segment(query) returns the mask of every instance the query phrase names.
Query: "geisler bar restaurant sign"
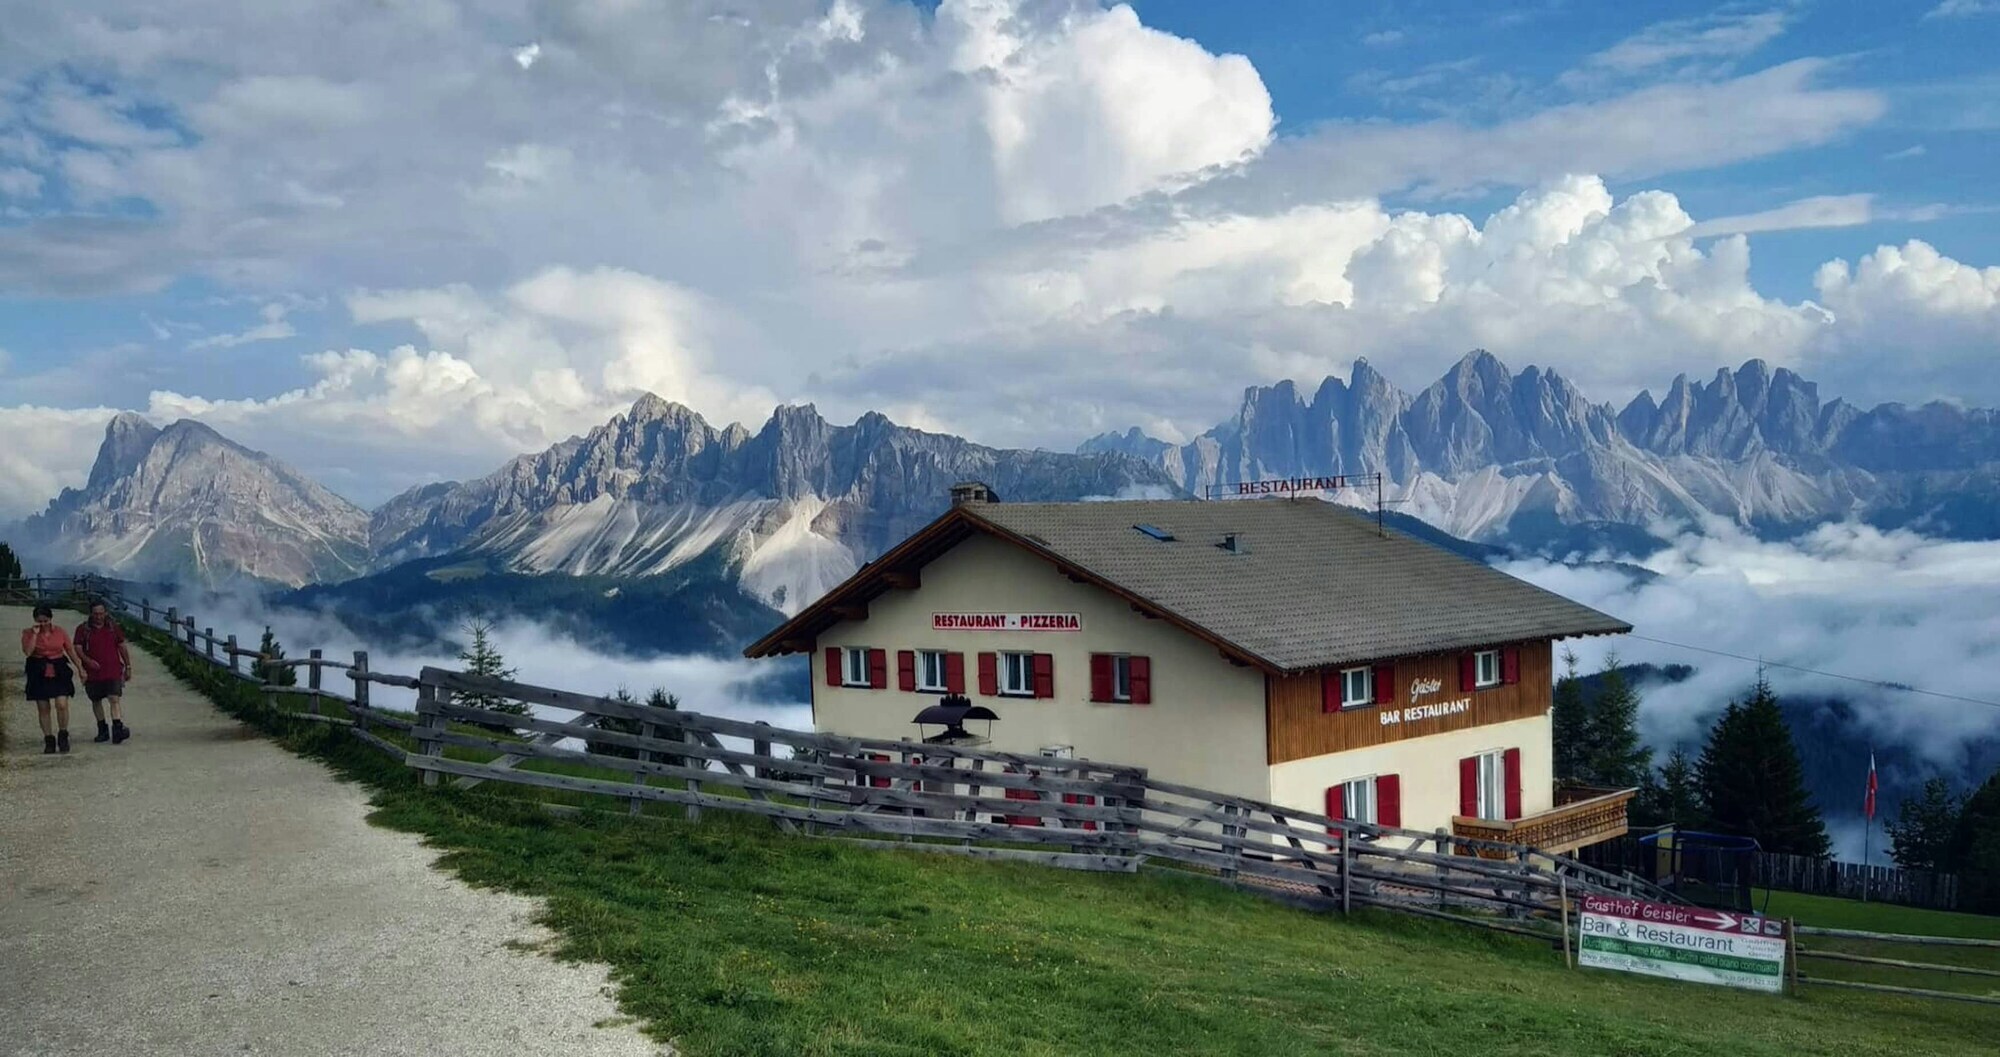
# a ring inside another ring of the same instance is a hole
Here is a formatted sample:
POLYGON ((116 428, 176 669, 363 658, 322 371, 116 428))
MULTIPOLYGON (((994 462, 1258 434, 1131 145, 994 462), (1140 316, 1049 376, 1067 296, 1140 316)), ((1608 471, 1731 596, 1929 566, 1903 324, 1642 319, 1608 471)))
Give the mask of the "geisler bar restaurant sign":
POLYGON ((1782 992, 1786 947, 1782 922, 1773 919, 1694 907, 1594 895, 1583 899, 1579 945, 1579 965, 1777 993, 1782 992))

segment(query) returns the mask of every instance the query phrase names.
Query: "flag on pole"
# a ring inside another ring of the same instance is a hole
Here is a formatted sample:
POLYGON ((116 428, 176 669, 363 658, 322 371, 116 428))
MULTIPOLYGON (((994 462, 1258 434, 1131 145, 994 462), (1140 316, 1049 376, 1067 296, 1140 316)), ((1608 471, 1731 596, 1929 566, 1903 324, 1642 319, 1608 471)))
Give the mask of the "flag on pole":
POLYGON ((1866 818, 1872 821, 1876 813, 1877 777, 1875 759, 1871 751, 1864 803, 1864 814, 1866 818))

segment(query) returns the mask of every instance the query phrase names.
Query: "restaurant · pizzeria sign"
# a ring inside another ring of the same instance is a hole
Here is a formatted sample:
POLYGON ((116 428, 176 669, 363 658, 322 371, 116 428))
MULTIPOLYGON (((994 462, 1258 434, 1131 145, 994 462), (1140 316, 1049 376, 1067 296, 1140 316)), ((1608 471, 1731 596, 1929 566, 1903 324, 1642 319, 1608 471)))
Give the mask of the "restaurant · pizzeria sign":
POLYGON ((1042 632, 1076 632, 1081 630, 1080 615, 1073 613, 952 612, 948 613, 933 613, 933 631, 1019 631, 1042 632))
POLYGON ((1583 899, 1579 944, 1579 965, 1776 993, 1783 991, 1786 942, 1782 921, 1703 908, 1593 895, 1583 899))

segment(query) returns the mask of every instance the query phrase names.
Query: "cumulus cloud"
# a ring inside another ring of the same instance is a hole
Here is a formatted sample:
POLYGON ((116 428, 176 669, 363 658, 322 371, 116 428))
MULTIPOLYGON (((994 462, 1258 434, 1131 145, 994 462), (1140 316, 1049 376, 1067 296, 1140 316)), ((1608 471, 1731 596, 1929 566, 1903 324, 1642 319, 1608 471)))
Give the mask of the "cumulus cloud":
POLYGON ((39 512, 63 487, 80 486, 86 478, 105 427, 117 410, 108 408, 56 408, 33 406, 0 407, 0 436, 7 440, 0 448, 0 524, 39 512))
MULTIPOLYGON (((10 47, 24 69, 94 71, 89 91, 64 74, 30 84, 16 121, 0 113, 0 187, 107 208, 48 212, 0 228, 0 288, 18 295, 96 295, 199 279, 270 302, 273 289, 331 296, 358 327, 302 361, 256 344, 307 329, 286 316, 164 337, 233 364, 228 400, 189 374, 149 383, 151 413, 197 415, 308 468, 365 502, 385 483, 465 475, 588 426, 646 388, 721 420, 759 420, 774 402, 810 400, 843 420, 869 409, 994 443, 1058 446, 1136 422, 1161 435, 1198 433, 1226 413, 1244 383, 1341 371, 1363 354, 1417 386, 1474 345, 1565 371, 1599 399, 1619 399, 1668 370, 1701 372, 1749 357, 1842 370, 1850 399, 1931 396, 1934 379, 1865 369, 1883 358, 1869 321, 1949 312, 1934 300, 1829 289, 1814 303, 1783 303, 1750 284, 1748 232, 1884 215, 1866 196, 1840 196, 1699 223, 1660 190, 1613 198, 1605 180, 1630 181, 1830 142, 1881 116, 1880 93, 1830 84, 1840 70, 1822 59, 1604 92, 1489 122, 1329 123, 1279 138, 1271 97, 1249 62, 1144 25, 1132 9, 1080 0, 947 0, 931 16, 892 0, 761 0, 718 14, 690 5, 565 5, 532 18, 502 4, 469 19, 442 5, 394 5, 357 28, 335 0, 298 4, 294 19, 245 23, 240 5, 202 5, 154 31, 146 4, 113 0, 97 17, 68 19, 37 5, 10 24, 10 47), (1438 197, 1505 186, 1529 189, 1489 216, 1437 207, 1438 197), (43 135, 58 109, 92 144, 43 135)), ((1599 68, 1646 72, 1747 55, 1786 19, 1737 15, 1655 26, 1596 60, 1599 68)), ((1969 350, 1991 340, 1990 321, 1974 316, 1931 330, 1969 350)), ((56 478, 79 482, 88 458, 75 456, 56 478)))

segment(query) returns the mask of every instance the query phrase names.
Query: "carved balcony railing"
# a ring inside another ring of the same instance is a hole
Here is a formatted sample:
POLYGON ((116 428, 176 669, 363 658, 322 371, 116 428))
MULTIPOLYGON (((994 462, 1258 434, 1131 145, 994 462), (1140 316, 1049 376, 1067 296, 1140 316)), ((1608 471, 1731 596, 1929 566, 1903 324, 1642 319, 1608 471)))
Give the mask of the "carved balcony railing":
POLYGON ((1637 790, 1566 786, 1555 789, 1555 807, 1545 812, 1509 820, 1491 820, 1460 816, 1453 819, 1453 836, 1526 844, 1558 855, 1625 834, 1628 827, 1627 808, 1637 790))

